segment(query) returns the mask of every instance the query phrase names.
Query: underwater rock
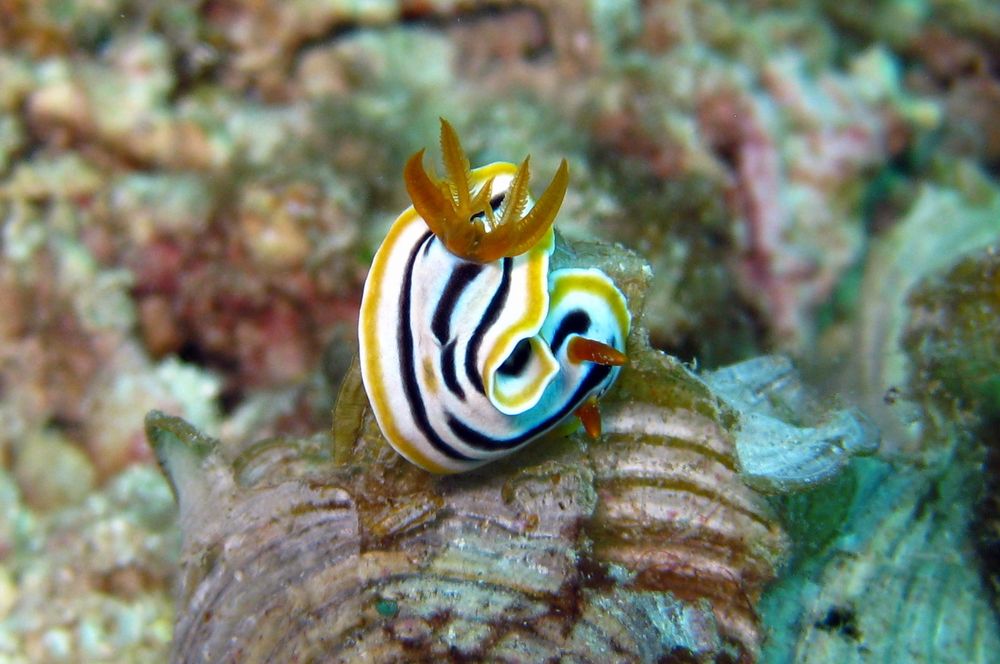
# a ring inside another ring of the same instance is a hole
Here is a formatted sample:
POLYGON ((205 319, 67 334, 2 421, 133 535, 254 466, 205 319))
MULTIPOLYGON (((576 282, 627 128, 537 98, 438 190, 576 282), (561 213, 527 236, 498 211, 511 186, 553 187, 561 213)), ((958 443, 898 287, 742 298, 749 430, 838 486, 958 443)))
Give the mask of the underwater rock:
POLYGON ((751 308, 770 347, 805 349, 811 341, 814 311, 823 304, 863 248, 863 189, 857 181, 905 146, 908 135, 933 129, 937 118, 934 107, 916 103, 904 92, 900 73, 889 53, 878 48, 852 57, 849 72, 826 70, 817 77, 805 51, 758 51, 761 35, 787 22, 787 29, 819 32, 799 36, 813 45, 825 41, 821 26, 794 26, 794 20, 762 15, 733 18, 719 3, 698 3, 698 7, 653 2, 643 8, 644 31, 675 31, 661 52, 644 53, 656 66, 640 67, 628 58, 612 59, 603 94, 587 113, 595 141, 612 153, 626 193, 624 223, 614 224, 618 236, 649 254, 660 282, 652 299, 650 327, 655 340, 675 348, 684 343, 706 349, 731 343, 731 336, 715 341, 712 329, 729 331, 741 322, 734 313, 751 308), (687 45, 728 28, 713 49, 687 45), (728 314, 723 326, 708 318, 728 314), (657 95, 634 94, 652 88, 657 95))
POLYGON ((828 662, 897 661, 902 656, 915 663, 992 661, 1000 644, 1000 628, 995 611, 997 533, 995 468, 998 356, 995 331, 999 323, 996 241, 1000 233, 997 190, 990 184, 977 190, 924 189, 909 215, 877 242, 867 267, 861 301, 859 361, 872 363, 854 376, 869 390, 874 379, 885 381, 869 396, 873 414, 886 423, 887 455, 891 460, 858 460, 845 476, 854 480, 836 497, 819 492, 805 496, 796 511, 814 521, 828 519, 834 523, 832 537, 809 538, 807 528, 790 526, 808 536, 800 543, 808 555, 767 594, 761 611, 774 632, 763 657, 772 662, 828 662))
POLYGON ((168 590, 177 561, 178 533, 175 524, 175 509, 168 484, 153 466, 132 466, 75 505, 36 513, 23 503, 7 474, 0 470, 0 660, 14 662, 107 661, 161 661, 171 638, 172 606, 168 590), (15 586, 9 594, 4 575, 14 578, 15 586))
POLYGON ((148 463, 152 456, 143 436, 142 414, 137 409, 165 408, 180 413, 201 428, 211 431, 218 430, 220 417, 216 407, 216 401, 220 389, 219 380, 210 373, 170 357, 153 366, 134 343, 123 343, 95 376, 84 398, 84 404, 88 415, 82 426, 87 450, 100 478, 105 479, 136 463, 148 463))
POLYGON ((175 83, 170 48, 160 36, 150 34, 142 36, 118 36, 110 40, 99 61, 69 59, 50 63, 38 76, 38 86, 26 97, 25 106, 26 119, 36 134, 56 143, 68 134, 97 145, 124 160, 171 168, 207 169, 222 159, 217 140, 214 144, 205 126, 178 115, 167 107, 167 97, 175 83))
POLYGON ((488 2, 455 2, 451 0, 434 0, 415 2, 394 0, 354 1, 299 5, 275 1, 224 0, 205 13, 206 27, 230 55, 223 63, 222 77, 228 85, 252 88, 268 99, 281 98, 289 93, 286 73, 302 50, 332 34, 390 27, 406 20, 422 22, 436 30, 452 32, 451 38, 457 42, 468 41, 469 57, 465 59, 474 68, 485 61, 484 52, 497 55, 515 68, 525 60, 525 53, 548 48, 561 60, 587 61, 595 49, 585 47, 590 43, 590 11, 585 5, 549 0, 492 0, 488 2))
POLYGON ((171 182, 131 179, 119 182, 114 193, 115 229, 125 236, 147 232, 121 248, 121 260, 133 270, 144 339, 155 354, 178 353, 197 360, 222 374, 226 391, 282 387, 302 380, 318 361, 323 345, 330 339, 326 331, 337 321, 353 317, 361 275, 356 259, 348 254, 356 249, 356 204, 343 179, 326 167, 317 167, 308 174, 264 176, 243 181, 232 202, 204 201, 192 193, 189 201, 177 201, 180 213, 169 227, 161 215, 142 214, 134 208, 148 207, 149 190, 160 191, 171 182))
MULTIPOLYGON (((912 373, 913 368, 902 339, 912 314, 908 301, 921 281, 947 270, 964 257, 995 244, 1000 233, 1000 192, 995 185, 974 182, 969 191, 928 185, 923 187, 908 214, 889 232, 874 243, 865 267, 851 369, 865 407, 875 418, 885 438, 887 452, 907 456, 950 455, 950 450, 927 443, 936 438, 924 436, 925 419, 920 404, 927 385, 912 373)), ((958 164, 954 170, 959 178, 968 167, 958 164)), ((974 336, 987 339, 978 332, 974 336)))
POLYGON ((26 437, 19 447, 13 469, 14 475, 24 494, 25 501, 35 509, 48 510, 78 503, 94 488, 96 477, 96 472, 89 458, 79 447, 72 444, 56 431, 42 431, 26 437))
POLYGON ((1000 602, 1000 483, 996 470, 1000 461, 1000 345, 995 331, 1000 329, 1000 244, 992 244, 962 258, 949 268, 928 276, 913 289, 908 301, 910 318, 900 342, 910 361, 911 394, 926 413, 926 434, 954 452, 948 463, 970 467, 970 483, 981 491, 970 499, 977 502, 971 532, 981 571, 996 608, 1000 602))
POLYGON ((958 260, 951 267, 930 275, 915 287, 908 298, 909 320, 900 341, 910 359, 911 381, 915 389, 920 385, 919 398, 941 413, 960 413, 987 418, 1000 415, 1000 345, 996 334, 1000 327, 1000 220, 996 225, 995 242, 958 260))

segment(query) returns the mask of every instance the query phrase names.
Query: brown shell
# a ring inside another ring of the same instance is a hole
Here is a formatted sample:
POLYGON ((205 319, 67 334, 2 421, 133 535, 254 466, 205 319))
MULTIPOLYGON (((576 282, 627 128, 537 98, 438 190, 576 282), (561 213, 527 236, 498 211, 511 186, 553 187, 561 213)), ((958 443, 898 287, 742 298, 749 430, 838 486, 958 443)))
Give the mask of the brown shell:
MULTIPOLYGON (((466 475, 437 477, 412 466, 390 449, 349 377, 335 419, 335 451, 327 439, 263 441, 232 457, 179 419, 151 413, 146 428, 178 495, 184 537, 173 660, 186 662, 323 661, 594 661, 750 661, 758 653, 761 638, 754 606, 786 549, 785 535, 762 496, 742 482, 731 433, 739 417, 678 361, 649 348, 641 329, 629 341, 630 362, 602 405, 605 435, 594 443, 581 434, 547 437, 521 453, 466 475)), ((635 307, 649 272, 637 258, 619 251, 577 246, 618 281, 635 307)))

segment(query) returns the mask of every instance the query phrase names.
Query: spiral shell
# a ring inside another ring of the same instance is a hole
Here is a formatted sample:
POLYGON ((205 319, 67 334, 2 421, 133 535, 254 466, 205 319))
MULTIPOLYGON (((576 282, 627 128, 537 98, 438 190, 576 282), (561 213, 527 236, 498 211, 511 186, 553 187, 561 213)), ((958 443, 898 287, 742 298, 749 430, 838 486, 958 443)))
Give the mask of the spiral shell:
MULTIPOLYGON (((649 348, 638 329, 629 338, 633 356, 603 403, 606 435, 593 442, 581 433, 549 436, 515 456, 461 475, 434 476, 408 463, 386 444, 371 410, 358 401, 343 398, 335 416, 336 448, 332 454, 324 441, 270 440, 233 454, 177 419, 154 413, 147 419, 147 431, 178 494, 184 538, 173 659, 177 661, 540 661, 562 657, 577 661, 653 662, 676 657, 702 661, 751 659, 761 646, 754 605, 784 555, 787 539, 765 498, 741 480, 732 434, 739 417, 681 364, 649 348)), ((565 260, 587 260, 612 277, 630 301, 639 304, 648 272, 641 261, 617 249, 576 245, 565 260)))
MULTIPOLYGON (((182 421, 156 412, 147 417, 147 433, 179 499, 183 539, 173 660, 177 662, 347 661, 577 661, 581 662, 752 661, 760 651, 762 638, 756 604, 785 557, 787 537, 767 498, 745 480, 735 440, 750 407, 735 408, 678 361, 650 348, 640 325, 629 335, 630 360, 603 401, 604 436, 553 433, 515 455, 461 475, 432 475, 403 459, 386 441, 365 396, 357 368, 347 374, 334 416, 332 438, 265 440, 237 450, 205 438, 182 421)), ((618 247, 567 242, 552 258, 556 266, 587 263, 612 278, 631 307, 640 308, 651 272, 643 261, 618 247)), ((753 371, 737 371, 767 401, 753 371)), ((791 446, 809 439, 807 428, 785 440, 791 446)))

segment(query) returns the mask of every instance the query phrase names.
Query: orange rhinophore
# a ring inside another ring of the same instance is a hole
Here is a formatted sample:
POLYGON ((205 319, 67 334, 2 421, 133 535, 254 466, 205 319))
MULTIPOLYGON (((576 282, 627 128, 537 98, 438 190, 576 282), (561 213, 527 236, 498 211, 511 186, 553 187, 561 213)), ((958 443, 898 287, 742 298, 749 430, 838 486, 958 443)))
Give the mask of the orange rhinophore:
POLYGON ((601 418, 596 398, 591 397, 582 404, 575 412, 586 432, 590 437, 595 439, 601 436, 602 428, 601 418))
POLYGON ((569 341, 567 351, 569 360, 576 363, 587 361, 606 366, 623 366, 627 361, 627 356, 613 347, 593 339, 581 337, 574 337, 569 341))

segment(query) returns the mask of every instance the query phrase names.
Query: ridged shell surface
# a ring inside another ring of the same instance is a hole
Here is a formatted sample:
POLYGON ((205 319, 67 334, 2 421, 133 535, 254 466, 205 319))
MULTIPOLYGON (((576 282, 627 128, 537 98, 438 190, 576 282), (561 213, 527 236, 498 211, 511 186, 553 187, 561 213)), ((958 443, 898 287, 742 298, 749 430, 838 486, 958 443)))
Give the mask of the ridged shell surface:
MULTIPOLYGON (((153 412, 146 429, 178 494, 184 539, 173 660, 180 662, 345 661, 545 661, 559 658, 577 662, 750 661, 759 652, 761 637, 754 605, 783 557, 787 539, 765 499, 741 480, 731 432, 740 418, 679 362, 650 349, 638 329, 629 341, 630 363, 603 404, 605 436, 594 443, 581 434, 548 437, 519 454, 468 474, 439 478, 407 463, 386 444, 370 411, 355 399, 337 410, 333 453, 327 439, 263 441, 236 452, 207 439, 177 419, 153 412)), ((639 260, 619 250, 577 246, 616 280, 631 302, 638 302, 648 273, 639 260)))

